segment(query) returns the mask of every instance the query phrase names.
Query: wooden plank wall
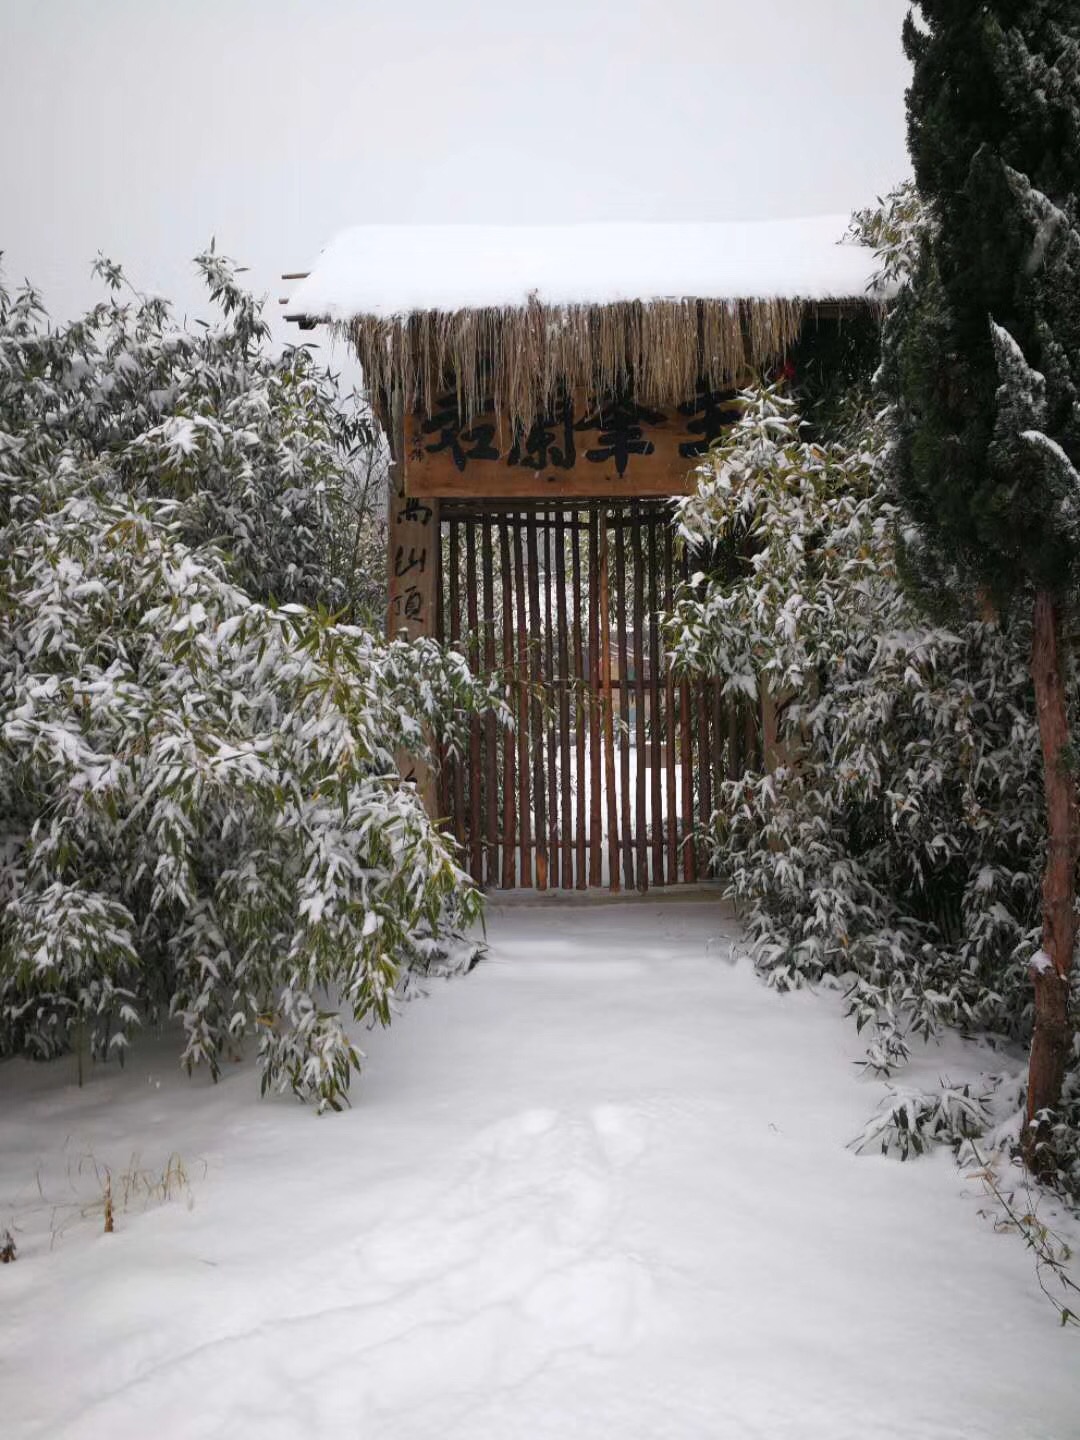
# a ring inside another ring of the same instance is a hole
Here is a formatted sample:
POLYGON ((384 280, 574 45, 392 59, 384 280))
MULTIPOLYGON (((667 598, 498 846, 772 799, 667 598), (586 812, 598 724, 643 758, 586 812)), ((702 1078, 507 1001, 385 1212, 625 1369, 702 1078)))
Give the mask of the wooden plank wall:
POLYGON ((438 804, 474 880, 490 887, 639 889, 692 882, 708 875, 708 859, 698 839, 725 778, 735 778, 761 762, 761 725, 757 707, 723 696, 717 680, 676 681, 665 671, 660 613, 668 609, 687 568, 676 555, 668 505, 645 502, 577 504, 571 508, 509 501, 479 505, 442 501, 442 635, 481 670, 501 676, 515 725, 501 730, 492 719, 476 719, 464 754, 444 761, 438 804))

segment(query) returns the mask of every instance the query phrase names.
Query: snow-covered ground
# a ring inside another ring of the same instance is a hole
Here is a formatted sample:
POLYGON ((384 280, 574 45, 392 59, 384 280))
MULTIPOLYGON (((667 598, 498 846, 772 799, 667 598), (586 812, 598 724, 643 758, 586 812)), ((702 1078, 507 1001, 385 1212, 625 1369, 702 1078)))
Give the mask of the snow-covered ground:
MULTIPOLYGON (((284 1098, 259 1101, 252 1065, 238 1062, 218 1086, 176 1074, 174 1043, 143 1043, 125 1073, 95 1071, 78 1090, 72 1064, 0 1066, 0 1227, 16 1221, 19 1260, 0 1269, 0 1432, 6 1438, 301 1440, 353 1436, 369 1440, 720 1440, 946 1440, 1065 1440, 1080 1434, 1080 1348, 1038 1293, 1023 1245, 978 1216, 980 1189, 944 1155, 903 1165, 846 1149, 881 1092, 852 1065, 862 1048, 835 995, 776 996, 730 955, 737 931, 712 902, 652 900, 586 907, 554 901, 492 909, 490 957, 469 976, 436 985, 386 1032, 366 1037, 369 1062, 350 1113, 322 1118, 284 1098), (172 1199, 136 1198, 104 1235, 96 1167, 111 1166, 117 1196, 131 1167, 158 1178, 175 1152, 189 1180, 172 1199)), ((943 1073, 966 1062, 960 1049, 926 1062, 943 1073)))

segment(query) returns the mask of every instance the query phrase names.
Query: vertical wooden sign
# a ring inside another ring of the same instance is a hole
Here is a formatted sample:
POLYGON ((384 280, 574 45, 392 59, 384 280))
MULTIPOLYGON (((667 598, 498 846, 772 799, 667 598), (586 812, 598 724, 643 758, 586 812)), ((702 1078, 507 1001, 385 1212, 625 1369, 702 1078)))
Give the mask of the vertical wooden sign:
MULTIPOLYGON (((403 435, 396 425, 393 431, 393 460, 389 468, 388 508, 389 585, 388 590, 388 637, 415 639, 436 634, 440 551, 439 503, 437 499, 409 498, 404 493, 403 435)), ((430 816, 437 817, 437 801, 434 771, 418 757, 400 756, 399 763, 403 776, 415 783, 430 816)))
POLYGON ((439 545, 438 500, 407 498, 394 487, 390 496, 389 527, 389 591, 388 638, 396 638, 403 633, 410 639, 435 635, 439 545))

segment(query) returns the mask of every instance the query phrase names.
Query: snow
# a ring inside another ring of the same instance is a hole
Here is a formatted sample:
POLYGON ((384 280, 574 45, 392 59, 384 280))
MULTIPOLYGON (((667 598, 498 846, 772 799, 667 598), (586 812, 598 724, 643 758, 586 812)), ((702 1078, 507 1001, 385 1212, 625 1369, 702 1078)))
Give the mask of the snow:
POLYGON ((348 229, 333 239, 289 298, 288 313, 344 321, 361 314, 388 317, 420 310, 523 305, 532 297, 552 306, 666 298, 734 299, 779 298, 812 300, 865 298, 878 266, 872 249, 849 241, 840 243, 849 222, 845 214, 760 222, 592 224, 539 226, 457 225, 369 225, 348 229))
MULTIPOLYGON (((0 1385, 5 1440, 181 1440, 363 1436, 365 1440, 866 1440, 1059 1440, 1074 1433, 1080 1393, 1075 1340, 1038 1293, 1024 1244, 978 1215, 982 1189, 944 1154, 903 1164, 846 1148, 886 1089, 855 1068, 862 1046, 835 993, 776 995, 732 952, 738 933, 711 896, 584 906, 554 901, 492 907, 489 957, 467 977, 436 983, 386 1031, 364 1036, 369 1061, 353 1110, 326 1119, 279 1097, 260 1101, 251 1062, 232 1064, 218 1087, 177 1074, 175 1035, 135 1045, 125 1071, 94 1069, 80 1091, 72 1062, 0 1066, 0 1230, 14 1222, 19 1258, 0 1270, 0 1385), (168 1200, 147 1196, 117 1210, 115 1234, 102 1234, 100 1166, 112 1166, 114 1197, 133 1168, 159 1177, 176 1154, 189 1182, 168 1200)), ((971 1053, 960 1045, 922 1057, 927 1076, 962 1078, 971 1053)))
MULTIPOLYGON (((1080 486, 1080 476, 1064 448, 1050 436, 1041 431, 1029 429, 1021 432, 1021 439, 1051 455, 1056 462, 1063 476, 1068 476, 1074 485, 1080 486)), ((1076 497, 1069 496, 1070 501, 1076 497)))
POLYGON ((1055 969, 1053 961, 1050 955, 1044 949, 1040 949, 1032 958, 1029 964, 1030 970, 1038 974, 1047 974, 1055 969))

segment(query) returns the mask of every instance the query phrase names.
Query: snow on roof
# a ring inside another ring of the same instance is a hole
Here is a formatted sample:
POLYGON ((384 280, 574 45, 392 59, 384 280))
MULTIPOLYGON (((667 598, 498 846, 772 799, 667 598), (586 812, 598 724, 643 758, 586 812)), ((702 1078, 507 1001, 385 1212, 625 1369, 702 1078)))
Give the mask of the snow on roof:
POLYGON ((458 224, 418 225, 377 224, 348 229, 329 243, 311 272, 290 295, 289 314, 341 322, 363 315, 385 318, 421 311, 523 306, 532 298, 547 306, 594 305, 675 298, 730 300, 752 299, 865 300, 876 266, 872 250, 842 238, 849 222, 845 214, 779 221, 704 223, 620 223, 525 226, 458 224))

